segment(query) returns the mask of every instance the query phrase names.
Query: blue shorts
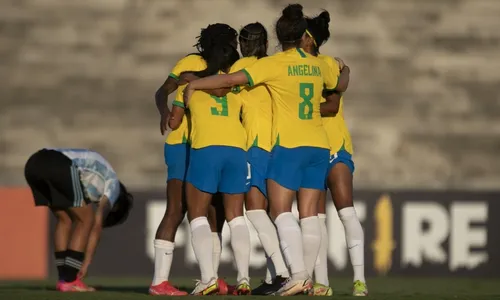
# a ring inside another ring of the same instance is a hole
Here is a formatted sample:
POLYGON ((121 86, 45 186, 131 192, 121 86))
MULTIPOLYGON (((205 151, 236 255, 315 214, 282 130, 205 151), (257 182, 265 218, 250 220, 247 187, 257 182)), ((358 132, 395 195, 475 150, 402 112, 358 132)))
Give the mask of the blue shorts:
POLYGON ((322 190, 324 187, 324 181, 328 166, 329 150, 316 147, 308 147, 286 148, 279 146, 275 146, 272 151, 268 169, 268 179, 272 179, 282 186, 289 189, 297 191, 301 188, 317 189, 322 190))
POLYGON ((246 192, 246 179, 248 174, 247 159, 247 153, 243 149, 227 146, 211 146, 198 149, 191 149, 189 165, 186 177, 186 181, 190 183, 203 192, 214 194, 218 192, 229 194, 238 194, 246 192))
POLYGON ((171 145, 165 143, 164 149, 164 153, 165 163, 167 166, 167 182, 173 179, 177 179, 183 181, 185 180, 189 161, 190 145, 188 144, 179 144, 171 145))
POLYGON ((336 164, 341 163, 345 164, 350 170, 353 174, 355 169, 354 163, 352 159, 352 155, 344 149, 340 149, 339 151, 330 156, 328 169, 326 174, 325 181, 325 190, 327 189, 328 179, 328 178, 330 171, 336 164))
POLYGON ((267 188, 266 183, 268 166, 271 154, 271 153, 262 149, 258 147, 251 147, 247 152, 248 167, 247 186, 248 190, 253 186, 259 189, 263 195, 267 197, 267 188))

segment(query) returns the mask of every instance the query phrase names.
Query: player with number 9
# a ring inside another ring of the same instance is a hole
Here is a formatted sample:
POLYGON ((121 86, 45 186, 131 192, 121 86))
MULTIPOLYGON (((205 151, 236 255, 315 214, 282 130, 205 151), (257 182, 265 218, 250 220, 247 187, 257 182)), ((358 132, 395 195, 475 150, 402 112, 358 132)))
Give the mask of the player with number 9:
POLYGON ((261 59, 249 67, 233 74, 214 76, 194 81, 189 84, 184 94, 185 103, 189 101, 195 90, 233 86, 247 84, 251 86, 263 83, 269 88, 273 100, 272 155, 268 170, 268 193, 271 204, 270 212, 279 233, 281 247, 291 270, 291 278, 277 293, 284 296, 298 294, 311 290, 312 286, 310 275, 313 271, 320 243, 320 224, 317 216, 318 200, 324 185, 324 179, 328 165, 329 151, 329 144, 322 122, 320 112, 320 103, 324 89, 333 90, 337 84, 338 76, 320 60, 306 53, 299 47, 308 27, 300 4, 286 6, 276 25, 277 36, 284 51, 261 59), (298 191, 300 226, 291 212, 293 198, 298 191))
MULTIPOLYGON (((157 229, 154 242, 155 253, 154 274, 152 283, 149 289, 150 295, 184 296, 188 294, 176 288, 168 281, 172 264, 175 245, 174 243, 177 230, 183 220, 187 210, 184 191, 190 148, 189 140, 190 132, 190 119, 188 114, 184 115, 184 109, 173 106, 173 111, 169 112, 168 125, 172 130, 168 135, 164 145, 164 156, 168 171, 166 192, 167 196, 167 204, 165 213, 157 229)), ((172 70, 168 78, 157 93, 157 106, 166 109, 167 95, 176 90, 178 97, 182 97, 182 89, 177 89, 179 85, 184 81, 180 79, 181 73, 188 71, 201 71, 207 67, 206 57, 210 54, 215 43, 222 43, 237 46, 237 32, 227 24, 217 23, 202 29, 196 46, 198 53, 190 54, 179 60, 172 70)), ((219 194, 215 196, 209 210, 208 217, 212 229, 214 270, 217 274, 221 251, 221 244, 220 235, 224 221, 224 216, 219 207, 222 200, 219 194)), ((224 295, 228 293, 228 285, 220 278, 219 283, 219 294, 224 295)))
MULTIPOLYGON (((213 244, 210 235, 210 227, 206 217, 213 194, 219 192, 223 194, 225 214, 230 230, 231 243, 238 271, 237 279, 238 283, 237 294, 250 294, 249 277, 250 241, 249 231, 243 214, 244 196, 246 189, 247 168, 246 145, 246 134, 240 120, 240 116, 242 105, 241 98, 231 93, 221 97, 213 96, 203 91, 195 91, 189 106, 184 104, 182 97, 176 98, 174 105, 181 108, 185 107, 189 110, 191 117, 191 144, 190 159, 186 177, 186 192, 193 247, 201 272, 201 279, 195 288, 192 294, 197 295, 208 295, 217 293, 219 287, 212 261, 212 250, 213 244)), ((239 54, 234 46, 221 43, 215 46, 207 58, 207 69, 197 72, 193 72, 194 76, 202 78, 211 75, 229 71, 231 66, 239 59, 239 54)))

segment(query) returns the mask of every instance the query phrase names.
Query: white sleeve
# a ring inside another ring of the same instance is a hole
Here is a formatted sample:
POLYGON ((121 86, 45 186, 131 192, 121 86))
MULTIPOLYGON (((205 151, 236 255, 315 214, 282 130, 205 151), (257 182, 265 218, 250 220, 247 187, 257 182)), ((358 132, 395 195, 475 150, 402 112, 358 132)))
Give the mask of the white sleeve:
POLYGON ((115 173, 109 173, 107 178, 106 178, 103 195, 107 197, 109 200, 111 206, 113 206, 115 202, 116 202, 119 196, 120 192, 120 184, 118 179, 115 173))

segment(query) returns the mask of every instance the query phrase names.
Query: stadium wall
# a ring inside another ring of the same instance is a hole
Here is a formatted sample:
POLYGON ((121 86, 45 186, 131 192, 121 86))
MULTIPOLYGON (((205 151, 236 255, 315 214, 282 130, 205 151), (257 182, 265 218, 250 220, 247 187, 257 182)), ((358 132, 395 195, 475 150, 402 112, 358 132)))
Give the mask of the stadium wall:
MULTIPOLYGON (((238 1, 234 0, 126 0, 86 1, 50 0, 0 1, 0 186, 16 186, 24 184, 22 169, 29 155, 42 147, 82 147, 95 149, 108 158, 125 184, 145 189, 164 187, 163 141, 153 96, 177 60, 194 51, 195 38, 208 23, 225 22, 237 29, 250 22, 260 21, 268 28, 271 52, 278 50, 273 26, 284 6, 291 1, 273 0, 238 1)), ((345 97, 345 116, 354 141, 357 187, 377 189, 498 189, 500 180, 500 88, 500 30, 500 0, 296 0, 303 4, 307 15, 318 14, 323 7, 331 12, 331 38, 322 48, 322 53, 342 57, 351 67, 351 83, 345 97)))
MULTIPOLYGON (((375 191, 371 190, 360 190, 355 193, 356 210, 365 230, 365 263, 368 276, 461 276, 500 277, 500 236, 495 232, 500 226, 500 219, 493 217, 500 209, 500 192, 375 191)), ((0 189, 0 279, 41 278, 55 275, 50 238, 52 224, 45 209, 33 207, 28 189, 0 189)), ((105 231, 94 261, 89 272, 90 276, 151 276, 153 268, 153 243, 154 235, 165 209, 164 191, 135 191, 136 200, 134 209, 128 221, 123 225, 105 231)), ((330 234, 329 256, 329 275, 352 274, 342 226, 330 200, 327 210, 328 229, 330 234)), ((192 248, 188 224, 185 220, 177 233, 175 258, 172 270, 174 276, 186 276, 196 278, 198 272, 192 248)), ((251 224, 247 221, 251 232, 251 277, 264 277, 265 257, 256 234, 251 224)), ((235 276, 235 268, 232 263, 232 255, 229 243, 229 232, 226 226, 223 232, 223 247, 220 271, 221 276, 235 276)))

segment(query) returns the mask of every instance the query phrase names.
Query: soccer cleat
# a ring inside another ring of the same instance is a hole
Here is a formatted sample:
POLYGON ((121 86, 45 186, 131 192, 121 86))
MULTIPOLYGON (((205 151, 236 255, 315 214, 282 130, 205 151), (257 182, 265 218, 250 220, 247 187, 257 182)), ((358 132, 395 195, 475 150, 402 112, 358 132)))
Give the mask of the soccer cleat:
POLYGON ((228 295, 235 295, 236 290, 236 286, 234 285, 228 285, 228 295))
POLYGON ((96 290, 92 287, 88 286, 79 279, 74 280, 76 281, 70 282, 59 281, 56 286, 56 289, 61 292, 93 292, 96 290))
POLYGON ((179 290, 173 286, 167 281, 163 281, 163 282, 157 285, 151 285, 149 289, 149 294, 152 295, 161 296, 159 295, 166 296, 183 296, 188 295, 188 293, 184 291, 179 290))
POLYGON ((252 295, 272 295, 276 293, 288 279, 287 277, 277 276, 276 276, 271 283, 268 283, 262 280, 262 284, 256 288, 252 290, 252 295))
POLYGON ((299 295, 303 294, 312 295, 313 293, 312 286, 313 288, 313 283, 311 279, 310 278, 303 280, 305 279, 297 280, 293 280, 289 278, 276 293, 277 295, 284 296, 288 296, 299 295))
POLYGON ((359 280, 356 280, 353 285, 353 296, 367 296, 368 294, 367 284, 359 280))
POLYGON ((242 281, 241 279, 232 295, 251 295, 251 289, 249 283, 247 279, 243 279, 242 281))
POLYGON ((228 284, 223 280, 225 279, 220 278, 216 280, 218 284, 219 290, 217 294, 220 295, 228 295, 229 289, 228 284))
POLYGON ((315 283, 313 286, 313 295, 316 296, 332 296, 333 294, 332 288, 328 286, 323 285, 318 283, 315 283))
POLYGON ((214 295, 218 293, 219 292, 219 288, 217 279, 213 278, 207 283, 204 283, 200 281, 197 281, 195 288, 191 293, 191 295, 199 296, 214 295))

